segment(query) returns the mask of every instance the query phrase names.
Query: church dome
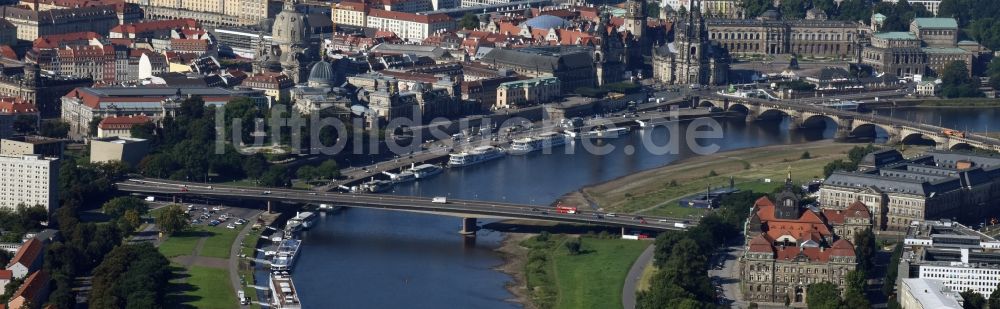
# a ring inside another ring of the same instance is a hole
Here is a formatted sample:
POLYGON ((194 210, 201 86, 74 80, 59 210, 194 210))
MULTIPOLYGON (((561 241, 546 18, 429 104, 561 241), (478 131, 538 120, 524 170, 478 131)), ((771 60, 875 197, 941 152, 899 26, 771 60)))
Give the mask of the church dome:
POLYGON ((541 15, 527 20, 524 24, 533 28, 541 29, 545 29, 560 28, 571 26, 571 23, 562 18, 556 16, 550 15, 541 15))
POLYGON ((328 62, 324 61, 320 61, 312 66, 308 79, 309 84, 328 85, 334 79, 334 74, 332 65, 328 62))
POLYGON ((306 15, 296 11, 293 0, 285 0, 283 10, 275 16, 272 28, 272 39, 275 44, 294 44, 307 41, 310 35, 310 26, 306 15))

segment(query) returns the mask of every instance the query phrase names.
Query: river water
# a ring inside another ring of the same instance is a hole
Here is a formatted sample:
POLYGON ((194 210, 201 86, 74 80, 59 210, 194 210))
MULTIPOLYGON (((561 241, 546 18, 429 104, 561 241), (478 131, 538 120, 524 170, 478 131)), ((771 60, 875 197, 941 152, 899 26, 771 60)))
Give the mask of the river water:
MULTIPOLYGON (((474 246, 465 246, 458 232, 461 222, 458 218, 380 210, 348 209, 334 214, 325 214, 313 229, 303 234, 304 245, 293 276, 305 308, 521 308, 507 300, 513 297, 504 287, 512 278, 494 269, 503 262, 495 251, 502 239, 501 233, 482 229, 474 246)), ((667 140, 667 129, 659 128, 651 131, 637 131, 622 138, 608 141, 616 150, 606 155, 589 155, 580 144, 566 145, 576 151, 573 155, 565 154, 560 147, 554 154, 533 153, 526 156, 513 156, 465 168, 449 169, 434 178, 398 185, 391 194, 426 196, 447 196, 455 198, 514 202, 528 204, 547 205, 564 194, 588 185, 668 164, 673 161, 697 155, 684 146, 677 154, 652 154, 642 146, 643 133, 661 145, 667 140), (628 146, 634 147, 634 154, 625 154, 628 146)), ((836 128, 829 124, 826 129, 787 130, 787 121, 746 123, 740 120, 719 120, 724 133, 723 138, 712 141, 720 146, 720 151, 780 144, 791 144, 833 137, 836 128)), ((950 110, 942 114, 945 124, 982 124, 984 129, 989 120, 980 121, 984 110, 950 110)), ((933 118, 930 110, 897 111, 893 115, 905 114, 918 119, 933 118)), ((998 110, 990 110, 992 122, 996 124, 998 110)))

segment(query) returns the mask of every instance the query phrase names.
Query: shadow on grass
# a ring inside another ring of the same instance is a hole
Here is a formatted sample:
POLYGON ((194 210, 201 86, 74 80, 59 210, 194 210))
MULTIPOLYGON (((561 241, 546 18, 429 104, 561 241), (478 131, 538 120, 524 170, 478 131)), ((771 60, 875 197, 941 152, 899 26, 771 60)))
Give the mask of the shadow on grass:
POLYGON ((165 308, 196 308, 189 304, 201 299, 200 296, 191 295, 189 292, 197 290, 195 286, 185 282, 190 276, 183 267, 171 266, 172 277, 171 277, 169 286, 165 294, 165 308))
POLYGON ((216 232, 204 230, 185 230, 172 234, 171 237, 190 237, 194 238, 205 237, 210 237, 215 236, 216 232))

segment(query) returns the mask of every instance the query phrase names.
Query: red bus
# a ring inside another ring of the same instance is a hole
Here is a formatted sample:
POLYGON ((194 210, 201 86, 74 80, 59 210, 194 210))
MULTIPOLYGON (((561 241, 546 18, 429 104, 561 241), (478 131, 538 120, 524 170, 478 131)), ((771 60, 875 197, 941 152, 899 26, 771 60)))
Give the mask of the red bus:
POLYGON ((556 210, 558 213, 575 214, 578 212, 576 207, 572 207, 560 205, 556 206, 556 210))

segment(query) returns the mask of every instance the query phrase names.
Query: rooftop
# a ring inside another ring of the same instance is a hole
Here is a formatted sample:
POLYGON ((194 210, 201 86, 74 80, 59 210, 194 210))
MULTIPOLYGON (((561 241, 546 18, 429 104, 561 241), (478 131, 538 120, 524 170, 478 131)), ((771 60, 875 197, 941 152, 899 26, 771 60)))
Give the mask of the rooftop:
POLYGON ((884 32, 880 33, 875 33, 875 37, 888 40, 915 40, 917 39, 915 35, 909 32, 884 32))
POLYGON ((912 21, 917 25, 918 28, 925 29, 957 29, 958 25, 956 19, 952 18, 916 18, 912 21))
POLYGON ((959 309, 964 307, 957 301, 962 297, 957 293, 953 292, 943 285, 941 280, 922 278, 903 278, 902 285, 916 300, 923 308, 954 309, 959 309))

